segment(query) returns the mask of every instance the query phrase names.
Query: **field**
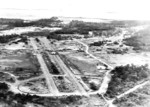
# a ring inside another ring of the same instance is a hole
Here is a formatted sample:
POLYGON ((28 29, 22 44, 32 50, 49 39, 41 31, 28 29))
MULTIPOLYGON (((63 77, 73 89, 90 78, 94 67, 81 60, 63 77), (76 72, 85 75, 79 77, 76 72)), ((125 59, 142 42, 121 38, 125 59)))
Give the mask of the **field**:
POLYGON ((63 62, 66 62, 69 67, 71 67, 71 68, 76 70, 75 73, 75 74, 90 75, 98 75, 102 74, 98 71, 97 66, 98 62, 97 61, 86 56, 82 53, 78 53, 76 54, 68 54, 64 56, 64 54, 61 58, 65 61, 63 62))
POLYGON ((20 51, 11 51, 9 52, 8 50, 8 53, 4 55, 2 53, 2 56, 0 62, 0 66, 2 66, 1 70, 2 68, 2 72, 3 71, 10 73, 16 76, 17 79, 21 80, 28 79, 32 77, 40 76, 42 73, 40 69, 40 66, 35 56, 33 55, 29 52, 23 51, 24 52, 20 51))
POLYGON ((96 74, 97 72, 96 65, 92 64, 82 61, 76 59, 70 58, 70 62, 72 63, 77 67, 79 68, 77 69, 81 70, 79 71, 86 75, 89 74, 96 74))
POLYGON ((22 83, 18 86, 19 90, 26 93, 37 94, 44 94, 49 93, 49 92, 46 82, 44 78, 40 78, 42 79, 33 79, 33 80, 22 83))

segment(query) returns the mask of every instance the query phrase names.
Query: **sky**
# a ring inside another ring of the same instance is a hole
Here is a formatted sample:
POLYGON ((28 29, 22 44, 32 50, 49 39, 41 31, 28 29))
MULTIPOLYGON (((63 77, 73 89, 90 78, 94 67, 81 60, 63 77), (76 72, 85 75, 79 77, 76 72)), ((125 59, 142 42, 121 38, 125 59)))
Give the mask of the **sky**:
POLYGON ((80 17, 95 18, 114 19, 134 20, 150 20, 150 13, 149 15, 150 7, 149 5, 150 1, 148 0, 0 0, 0 17, 13 18, 20 18, 31 19, 44 18, 48 18, 54 16, 74 17, 80 17))

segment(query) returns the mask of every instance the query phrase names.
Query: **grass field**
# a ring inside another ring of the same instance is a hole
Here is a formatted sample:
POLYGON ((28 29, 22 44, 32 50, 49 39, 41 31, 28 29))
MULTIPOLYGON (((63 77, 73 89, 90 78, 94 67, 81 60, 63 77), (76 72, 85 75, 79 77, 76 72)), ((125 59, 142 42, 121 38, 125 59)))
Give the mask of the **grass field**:
POLYGON ((71 62, 76 66, 78 67, 80 71, 84 74, 96 74, 98 72, 96 66, 97 65, 92 64, 82 61, 72 58, 70 58, 70 62, 71 62))

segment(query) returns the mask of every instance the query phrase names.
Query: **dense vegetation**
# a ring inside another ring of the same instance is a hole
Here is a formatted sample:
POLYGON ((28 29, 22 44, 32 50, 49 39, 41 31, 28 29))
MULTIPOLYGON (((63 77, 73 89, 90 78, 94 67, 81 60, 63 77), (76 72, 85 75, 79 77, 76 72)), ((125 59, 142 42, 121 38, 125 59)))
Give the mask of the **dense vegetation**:
POLYGON ((12 41, 18 38, 20 38, 20 40, 16 42, 13 43, 22 42, 23 42, 27 44, 27 37, 16 34, 10 34, 12 35, 8 35, 0 36, 0 43, 7 43, 12 41))
POLYGON ((90 78, 85 76, 83 76, 82 79, 86 84, 88 84, 91 90, 95 91, 99 89, 100 85, 98 85, 93 82, 89 82, 90 78))
POLYGON ((148 79, 150 71, 148 68, 148 65, 137 66, 133 65, 127 65, 125 66, 119 66, 115 68, 115 69, 111 71, 112 77, 112 78, 109 84, 108 89, 105 95, 110 98, 112 98, 119 94, 124 92, 133 87, 139 83, 147 79, 148 79))
POLYGON ((7 43, 11 41, 16 39, 16 38, 20 36, 16 34, 11 34, 13 35, 8 35, 0 36, 0 43, 7 43))
POLYGON ((75 33, 82 34, 88 34, 90 30, 91 31, 100 31, 114 29, 114 26, 108 23, 98 23, 86 22, 74 20, 72 21, 68 24, 63 27, 63 29, 55 32, 53 33, 58 34, 77 34, 75 33))
POLYGON ((48 19, 41 19, 36 21, 30 22, 34 24, 34 26, 47 27, 61 27, 62 25, 62 21, 57 18, 59 17, 52 17, 48 19))
MULTIPOLYGON (((62 21, 60 20, 56 17, 54 17, 47 19, 43 19, 32 21, 25 21, 21 19, 0 19, 0 24, 2 25, 4 24, 9 25, 10 28, 19 27, 37 26, 42 27, 60 27, 63 29, 52 32, 51 32, 47 30, 38 32, 37 31, 33 32, 24 33, 20 35, 20 36, 24 35, 31 36, 45 36, 49 39, 54 39, 59 40, 71 38, 73 37, 61 36, 61 34, 84 34, 84 37, 89 37, 89 32, 92 31, 94 35, 105 36, 113 35, 115 33, 121 32, 116 30, 116 27, 126 27, 131 25, 131 23, 133 27, 133 25, 137 25, 137 22, 135 21, 113 21, 109 23, 102 23, 86 22, 74 20, 72 21, 68 24, 62 24, 62 21)), ((13 34, 11 35, 5 35, 2 37, 0 37, 0 43, 6 43, 18 37, 19 35, 13 34)), ((129 42, 128 44, 130 45, 129 42)))
POLYGON ((26 94, 14 94, 13 92, 9 91, 9 89, 8 85, 4 83, 0 83, 0 104, 5 104, 5 107, 26 107, 24 106, 28 103, 30 103, 42 105, 45 107, 66 107, 66 105, 73 104, 77 103, 81 98, 80 96, 67 96, 69 97, 64 96, 57 98, 59 97, 41 97, 34 95, 33 96, 28 94, 24 95, 26 94))
POLYGON ((47 37, 49 39, 53 39, 60 40, 67 39, 67 38, 60 36, 62 35, 57 34, 53 34, 51 31, 45 30, 46 31, 34 32, 30 32, 22 34, 22 35, 26 35, 30 37, 41 36, 47 37))
MULTIPOLYGON (((62 34, 79 34, 83 35, 82 34, 86 36, 84 37, 89 37, 89 35, 90 37, 89 32, 92 31, 94 35, 100 35, 98 36, 105 35, 103 36, 113 35, 113 33, 117 33, 115 31, 116 27, 120 26, 119 25, 113 22, 113 24, 111 23, 98 23, 90 22, 86 22, 74 20, 72 21, 68 24, 63 26, 61 30, 58 30, 54 32, 51 32, 50 35, 47 36, 50 38, 55 38, 53 37, 59 38, 56 40, 67 39, 67 36, 66 38, 64 37, 59 36, 62 34)), ((125 28, 125 25, 121 25, 124 26, 125 28)))
POLYGON ((0 26, 2 24, 6 24, 10 26, 11 27, 22 27, 35 26, 46 27, 61 26, 61 22, 63 21, 61 21, 56 17, 52 17, 48 19, 41 19, 33 21, 25 21, 21 19, 9 19, 1 18, 0 21, 0 26))
POLYGON ((42 31, 40 32, 31 32, 20 34, 21 35, 16 34, 6 35, 0 36, 0 43, 7 43, 12 41, 18 38, 21 38, 21 41, 27 43, 26 39, 27 41, 26 37, 27 38, 26 36, 32 37, 41 36, 47 37, 49 39, 64 40, 68 39, 66 38, 68 37, 63 37, 60 35, 55 35, 53 34, 49 31, 42 31))
POLYGON ((105 41, 97 41, 99 42, 94 42, 89 45, 91 46, 100 46, 104 45, 105 41))
POLYGON ((150 27, 147 27, 149 28, 140 31, 136 33, 130 38, 128 38, 124 40, 126 45, 131 46, 133 46, 134 51, 135 50, 150 51, 150 41, 149 43, 150 39, 150 29, 149 31, 150 27))
MULTIPOLYGON (((51 33, 52 35, 67 34, 78 34, 89 35, 89 32, 91 32, 91 30, 96 37, 96 35, 101 36, 108 36, 112 35, 111 36, 115 34, 121 32, 118 30, 116 30, 116 27, 126 27, 135 26, 139 24, 137 21, 113 21, 109 23, 101 23, 91 22, 87 22, 75 20, 72 21, 68 24, 64 25, 61 30, 57 30, 57 31, 51 33)), ((89 36, 84 36, 87 37, 89 36)))
POLYGON ((117 49, 112 49, 111 53, 114 54, 124 54, 128 52, 128 48, 123 48, 125 49, 119 48, 115 48, 117 49))
POLYGON ((135 26, 139 24, 137 21, 112 21, 109 23, 101 23, 91 22, 87 22, 75 20, 72 21, 61 30, 63 34, 64 33, 67 34, 71 32, 74 33, 84 34, 88 34, 89 31, 106 31, 115 30, 116 27, 124 27, 135 26))
POLYGON ((116 106, 119 107, 138 107, 136 106, 140 107, 138 106, 147 107, 148 107, 149 100, 150 96, 150 92, 149 87, 150 89, 150 83, 147 84, 143 86, 143 87, 138 89, 135 91, 131 93, 126 95, 123 97, 119 99, 116 99, 114 102, 114 104, 118 105, 116 106), (148 106, 145 106, 146 105, 148 106))

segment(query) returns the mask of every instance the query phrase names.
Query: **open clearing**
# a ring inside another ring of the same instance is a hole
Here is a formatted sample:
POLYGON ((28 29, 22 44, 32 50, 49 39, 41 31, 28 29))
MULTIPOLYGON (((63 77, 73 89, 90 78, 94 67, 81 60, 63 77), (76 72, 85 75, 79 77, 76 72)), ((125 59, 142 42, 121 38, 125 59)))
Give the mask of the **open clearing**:
POLYGON ((99 57, 107 62, 113 66, 117 66, 130 64, 139 65, 143 65, 147 64, 150 65, 150 53, 148 52, 144 52, 140 53, 132 53, 120 55, 121 54, 110 54, 108 55, 104 54, 106 55, 102 54, 94 54, 98 57, 99 57))

